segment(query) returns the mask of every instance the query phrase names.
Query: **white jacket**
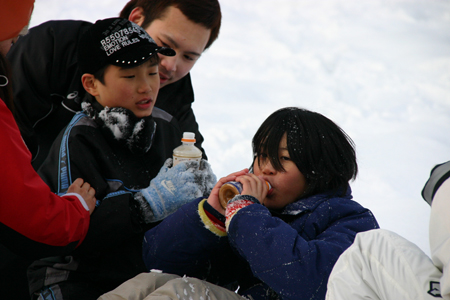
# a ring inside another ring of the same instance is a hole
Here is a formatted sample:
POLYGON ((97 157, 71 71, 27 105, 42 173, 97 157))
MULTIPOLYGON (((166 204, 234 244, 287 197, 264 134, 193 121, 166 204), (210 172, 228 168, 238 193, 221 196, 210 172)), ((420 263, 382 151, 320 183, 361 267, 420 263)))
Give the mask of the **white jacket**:
POLYGON ((438 299, 440 294, 445 300, 450 300, 450 179, 447 179, 439 188, 434 196, 431 208, 430 227, 430 244, 432 257, 431 259, 417 246, 393 232, 382 229, 359 233, 354 242, 340 257, 336 263, 329 278, 326 297, 327 300, 367 299, 380 300, 390 299, 401 300, 429 300, 438 299))
POLYGON ((440 288, 442 297, 447 300, 450 300, 450 179, 447 179, 438 189, 433 199, 431 210, 429 232, 430 240, 431 256, 433 263, 443 274, 440 281, 440 288))

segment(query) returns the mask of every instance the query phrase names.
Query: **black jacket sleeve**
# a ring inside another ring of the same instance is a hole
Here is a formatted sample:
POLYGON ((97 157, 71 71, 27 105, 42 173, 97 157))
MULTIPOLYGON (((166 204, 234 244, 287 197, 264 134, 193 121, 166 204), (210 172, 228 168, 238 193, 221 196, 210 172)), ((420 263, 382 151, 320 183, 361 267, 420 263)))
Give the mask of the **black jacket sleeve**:
POLYGON ((33 165, 37 170, 36 159, 42 162, 60 131, 69 123, 75 112, 80 110, 80 101, 85 92, 81 84, 81 73, 77 68, 76 55, 78 40, 91 23, 82 21, 65 21, 50 21, 30 29, 29 33, 18 40, 8 53, 7 57, 11 64, 13 76, 14 101, 16 112, 16 120, 26 143, 33 155, 33 165))

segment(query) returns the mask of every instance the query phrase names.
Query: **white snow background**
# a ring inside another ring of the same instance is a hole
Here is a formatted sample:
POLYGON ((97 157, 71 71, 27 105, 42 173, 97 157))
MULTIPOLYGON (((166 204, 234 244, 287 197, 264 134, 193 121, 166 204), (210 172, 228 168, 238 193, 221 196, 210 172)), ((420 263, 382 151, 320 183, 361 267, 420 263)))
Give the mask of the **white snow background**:
MULTIPOLYGON (((192 75, 196 99, 194 109, 201 131, 205 138, 204 146, 214 171, 220 177, 249 166, 252 157, 251 138, 263 121, 273 112, 281 107, 298 106, 322 113, 340 125, 353 139, 356 145, 360 170, 359 177, 352 184, 354 199, 373 211, 382 228, 394 231, 415 243, 429 255, 428 236, 429 206, 421 197, 420 192, 433 166, 450 159, 450 2, 445 0, 244 0, 221 0, 223 20, 219 39, 204 54, 192 71, 192 75)), ((127 1, 117 0, 80 1, 76 0, 36 0, 31 27, 51 19, 79 19, 92 21, 117 15, 127 1)))

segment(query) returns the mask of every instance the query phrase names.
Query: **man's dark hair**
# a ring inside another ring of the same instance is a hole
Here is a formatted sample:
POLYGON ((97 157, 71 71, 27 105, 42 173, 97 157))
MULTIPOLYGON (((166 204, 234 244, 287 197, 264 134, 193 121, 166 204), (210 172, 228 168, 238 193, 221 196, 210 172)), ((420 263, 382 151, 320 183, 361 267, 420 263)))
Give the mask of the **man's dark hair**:
POLYGON ((295 107, 288 107, 276 111, 265 120, 253 137, 252 143, 254 158, 260 158, 260 163, 264 163, 261 158, 267 157, 274 168, 278 171, 284 171, 280 161, 279 150, 280 141, 286 132, 287 138, 287 147, 291 159, 305 177, 308 186, 303 197, 324 192, 330 192, 344 194, 347 190, 348 183, 351 179, 355 179, 358 171, 354 144, 350 137, 337 125, 333 121, 318 113, 295 107))
POLYGON ((130 0, 125 6, 120 13, 120 17, 128 19, 132 11, 137 7, 142 7, 144 14, 144 20, 141 26, 145 29, 155 20, 164 18, 164 14, 169 7, 173 6, 179 9, 187 18, 193 22, 201 25, 211 30, 210 36, 205 48, 206 50, 217 39, 221 24, 221 12, 218 0, 130 0))

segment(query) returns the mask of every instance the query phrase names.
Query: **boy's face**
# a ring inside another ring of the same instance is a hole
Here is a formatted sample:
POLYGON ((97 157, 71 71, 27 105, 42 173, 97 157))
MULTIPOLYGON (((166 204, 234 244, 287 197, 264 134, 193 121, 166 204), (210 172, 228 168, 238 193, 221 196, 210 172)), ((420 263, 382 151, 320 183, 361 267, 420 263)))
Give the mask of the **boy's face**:
POLYGON ((201 25, 190 21, 177 7, 169 6, 161 19, 156 19, 145 29, 158 45, 172 48, 176 51, 176 55, 172 57, 160 55, 160 62, 159 71, 161 88, 171 83, 178 81, 190 71, 204 50, 209 38, 211 30, 201 25))
POLYGON ((256 158, 253 164, 253 171, 255 175, 260 176, 270 183, 273 189, 272 193, 263 200, 264 206, 273 209, 280 209, 298 200, 305 191, 307 187, 306 180, 303 174, 299 170, 294 162, 290 158, 287 148, 287 138, 285 133, 280 142, 279 149, 279 159, 285 171, 278 171, 274 168, 264 153, 259 157, 256 158))
POLYGON ((104 85, 98 79, 94 79, 95 93, 90 92, 102 106, 115 107, 122 107, 130 110, 139 118, 145 117, 151 114, 154 107, 159 89, 158 66, 151 59, 143 64, 133 68, 126 69, 113 65, 109 65, 105 71, 104 78, 104 85))

